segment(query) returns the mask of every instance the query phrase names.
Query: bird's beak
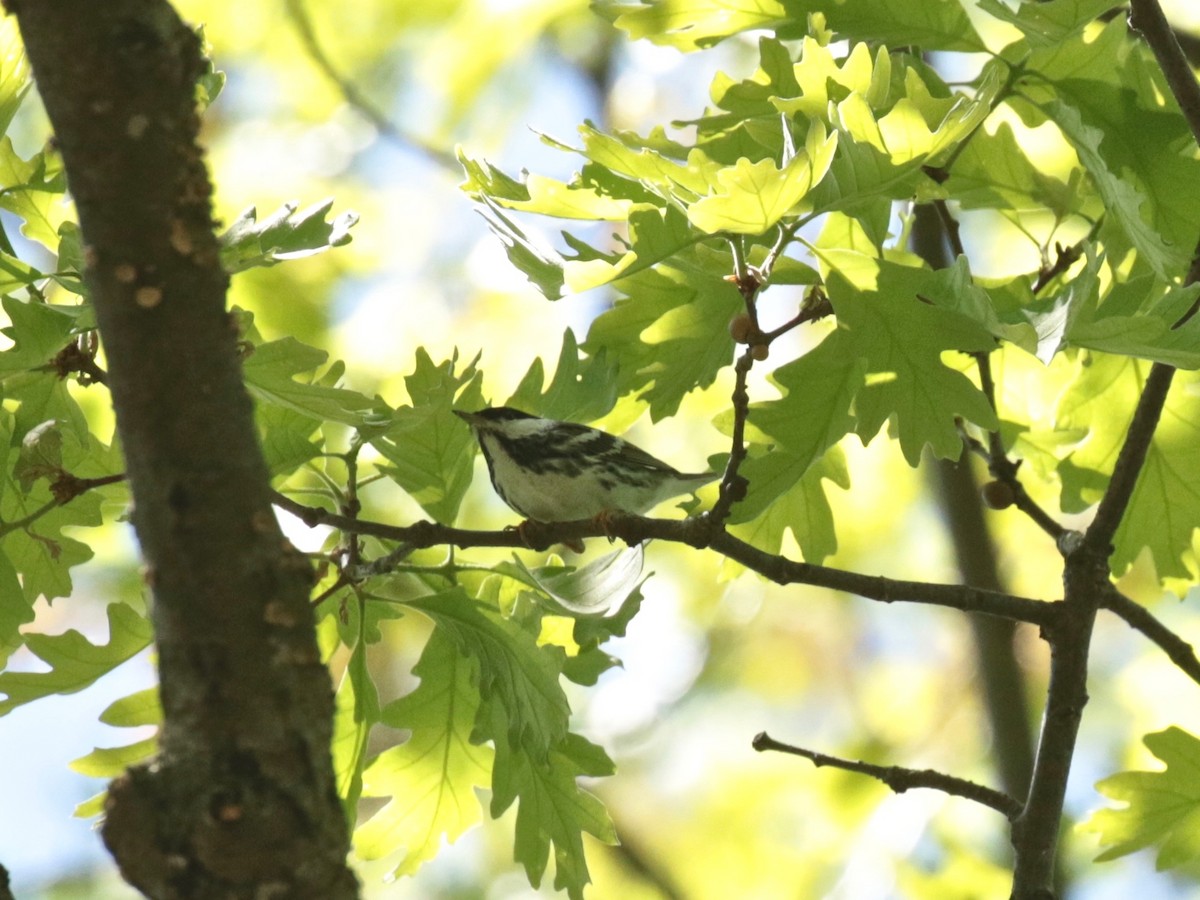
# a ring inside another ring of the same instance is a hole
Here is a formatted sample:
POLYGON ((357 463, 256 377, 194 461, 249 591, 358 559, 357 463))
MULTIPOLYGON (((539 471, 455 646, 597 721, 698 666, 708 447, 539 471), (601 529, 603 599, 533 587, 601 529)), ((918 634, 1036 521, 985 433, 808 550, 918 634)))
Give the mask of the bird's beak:
POLYGON ((454 414, 461 418, 469 425, 474 426, 477 417, 476 414, 467 412, 460 410, 452 410, 454 414))

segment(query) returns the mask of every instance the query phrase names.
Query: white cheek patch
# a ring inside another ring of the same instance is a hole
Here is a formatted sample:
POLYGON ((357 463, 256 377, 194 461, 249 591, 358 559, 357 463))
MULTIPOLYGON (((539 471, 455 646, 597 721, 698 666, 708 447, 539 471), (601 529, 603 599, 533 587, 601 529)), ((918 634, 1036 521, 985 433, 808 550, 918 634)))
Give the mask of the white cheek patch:
POLYGON ((517 419, 500 423, 502 432, 509 438, 516 439, 528 437, 542 433, 554 424, 552 421, 543 419, 517 419))

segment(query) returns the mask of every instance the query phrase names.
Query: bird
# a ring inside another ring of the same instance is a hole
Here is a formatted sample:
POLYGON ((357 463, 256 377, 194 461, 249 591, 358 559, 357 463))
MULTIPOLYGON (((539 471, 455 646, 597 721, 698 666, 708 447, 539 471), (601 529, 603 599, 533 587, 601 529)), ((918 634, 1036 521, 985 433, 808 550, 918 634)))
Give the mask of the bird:
POLYGON ((720 477, 717 472, 683 473, 623 439, 594 428, 575 423, 542 418, 509 406, 484 408, 476 412, 453 411, 470 426, 486 460, 493 488, 506 504, 526 518, 542 522, 576 521, 614 512, 642 515, 666 499, 688 493, 720 477))

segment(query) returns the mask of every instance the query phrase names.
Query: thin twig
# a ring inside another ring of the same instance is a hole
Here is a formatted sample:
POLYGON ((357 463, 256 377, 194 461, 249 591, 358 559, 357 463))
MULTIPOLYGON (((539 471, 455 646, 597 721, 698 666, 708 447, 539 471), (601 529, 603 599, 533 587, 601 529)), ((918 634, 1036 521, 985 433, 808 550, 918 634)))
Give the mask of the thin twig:
POLYGON ((775 265, 806 220, 802 219, 792 223, 787 226, 780 225, 780 232, 777 239, 759 269, 763 281, 769 281, 775 265))
MULTIPOLYGON (((361 504, 358 498, 358 456, 363 444, 360 435, 356 433, 347 452, 341 456, 347 471, 345 498, 341 505, 341 513, 351 519, 356 519, 361 511, 361 504)), ((350 534, 346 547, 346 560, 343 570, 351 570, 360 564, 360 547, 357 535, 350 534)))
POLYGON ((990 474, 997 480, 1008 486, 1012 493, 1011 504, 1026 515, 1045 533, 1054 539, 1057 545, 1061 545, 1065 536, 1072 533, 1051 515, 1031 497, 1017 474, 1020 466, 1020 461, 1013 460, 1004 453, 997 457, 992 450, 982 444, 979 440, 964 432, 962 436, 966 448, 980 457, 987 463, 990 474))
POLYGON ((310 606, 315 608, 339 591, 351 584, 350 579, 346 577, 344 573, 340 573, 338 577, 332 585, 310 600, 310 606))
POLYGON ((381 135, 406 148, 418 151, 432 162, 449 171, 455 172, 459 170, 458 162, 454 155, 402 130, 369 101, 354 82, 339 72, 322 48, 302 0, 287 0, 286 4, 289 16, 294 24, 311 59, 333 84, 339 89, 347 103, 367 119, 381 135))
POLYGON ((961 240, 959 224, 951 213, 945 200, 941 199, 933 200, 933 206, 938 215, 945 236, 950 245, 951 251, 955 259, 966 255, 964 247, 961 240))
MULTIPOLYGON (((1148 376, 1108 485, 1093 521, 1087 530, 1085 540, 1095 549, 1110 553, 1113 538, 1127 507, 1148 453, 1169 392, 1175 371, 1174 367, 1159 363, 1154 363, 1148 376)), ((1184 284, 1189 286, 1200 282, 1200 243, 1198 243, 1184 284)))
POLYGON ((768 345, 784 334, 807 322, 816 321, 832 314, 833 308, 824 290, 818 285, 813 285, 806 294, 797 315, 777 328, 762 334, 761 341, 768 345))
POLYGON ((753 748, 758 752, 771 751, 781 752, 806 758, 817 766, 829 766, 875 778, 898 794, 914 789, 932 789, 973 801, 999 812, 1011 821, 1021 812, 1021 805, 1017 800, 1005 793, 968 780, 930 769, 919 770, 898 766, 882 766, 838 757, 780 742, 761 731, 752 741, 753 748))
POLYGON ((730 446, 730 454, 721 480, 718 499, 706 516, 707 521, 716 529, 721 527, 730 514, 733 504, 744 498, 746 494, 746 481, 737 473, 747 454, 745 443, 745 427, 749 409, 749 398, 747 388, 747 378, 754 361, 753 350, 748 346, 735 365, 735 385, 731 395, 734 417, 730 446))
MULTIPOLYGON (((986 446, 960 428, 966 448, 979 454, 987 463, 989 471, 994 478, 1008 487, 1012 497, 1012 505, 1024 513, 1059 545, 1068 530, 1031 498, 1018 476, 1020 462, 1009 457, 999 430, 988 430, 986 446)), ((980 388, 993 412, 999 417, 999 409, 989 353, 976 352, 971 354, 979 374, 980 388)), ((932 205, 951 250, 957 256, 965 255, 957 222, 944 201, 935 201, 932 205)), ((939 240, 935 248, 940 258, 944 258, 945 245, 939 240)), ((945 259, 945 265, 949 265, 951 260, 945 259)))
POLYGON ((53 498, 21 519, 0 523, 0 539, 12 532, 26 528, 45 515, 89 490, 126 480, 125 472, 92 478, 79 478, 61 470, 51 481, 50 488, 53 498))
POLYGON ((304 506, 277 492, 271 502, 292 513, 311 527, 322 524, 361 534, 408 543, 414 549, 443 545, 462 547, 496 547, 538 549, 591 537, 619 538, 630 545, 653 539, 686 544, 698 548, 710 548, 779 584, 806 584, 825 587, 884 602, 913 602, 990 615, 1043 626, 1053 622, 1058 604, 960 585, 908 581, 871 576, 793 560, 761 550, 724 531, 714 532, 702 518, 679 520, 652 518, 617 512, 606 514, 601 522, 594 519, 555 523, 525 521, 520 528, 491 531, 466 530, 424 521, 404 527, 346 517, 317 508, 304 506))
POLYGON ((1148 376, 1108 485, 1091 525, 1086 530, 1085 539, 1090 545, 1103 550, 1106 557, 1111 551, 1113 538, 1128 505, 1153 439, 1175 372, 1174 367, 1159 363, 1154 363, 1148 376))
POLYGON ((1142 606, 1112 587, 1102 598, 1101 607, 1113 613, 1157 645, 1176 666, 1195 682, 1200 683, 1200 662, 1192 645, 1183 639, 1142 606))
POLYGON ((1159 63, 1174 96, 1188 123, 1196 142, 1200 145, 1200 87, 1189 63, 1157 0, 1131 0, 1129 18, 1130 26, 1142 35, 1159 63))
POLYGON ((1082 241, 1066 247, 1056 243, 1056 257, 1054 262, 1041 268, 1031 288, 1032 295, 1036 296, 1059 275, 1067 271, 1082 255, 1084 241, 1092 239, 1092 232, 1082 241))
MULTIPOLYGON (((374 576, 386 574, 395 571, 400 564, 417 549, 411 544, 405 543, 383 556, 368 562, 361 562, 353 566, 347 565, 345 569, 346 576, 356 583, 374 576)), ((444 566, 436 570, 440 574, 445 575, 444 566)))
POLYGON ((95 361, 96 347, 94 343, 95 332, 88 332, 89 337, 71 341, 63 347, 51 362, 40 368, 45 371, 52 371, 62 380, 74 372, 80 374, 79 383, 84 387, 94 383, 107 384, 109 375, 95 361), (89 341, 86 347, 80 342, 89 341))
POLYGON ((0 524, 0 538, 15 531, 25 528, 60 505, 61 505, 56 499, 52 499, 31 513, 17 520, 0 524))

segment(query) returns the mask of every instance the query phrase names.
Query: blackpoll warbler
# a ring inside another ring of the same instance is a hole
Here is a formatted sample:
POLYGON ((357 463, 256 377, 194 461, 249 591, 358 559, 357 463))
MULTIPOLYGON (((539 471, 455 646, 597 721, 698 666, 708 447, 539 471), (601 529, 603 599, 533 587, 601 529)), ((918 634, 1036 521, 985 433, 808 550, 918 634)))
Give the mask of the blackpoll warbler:
POLYGON ((597 429, 573 423, 540 418, 507 406, 471 412, 454 411, 470 425, 481 447, 495 491, 514 510, 529 519, 545 522, 570 521, 591 518, 609 510, 641 515, 664 500, 691 491, 719 477, 717 473, 684 474, 624 440, 597 429))

